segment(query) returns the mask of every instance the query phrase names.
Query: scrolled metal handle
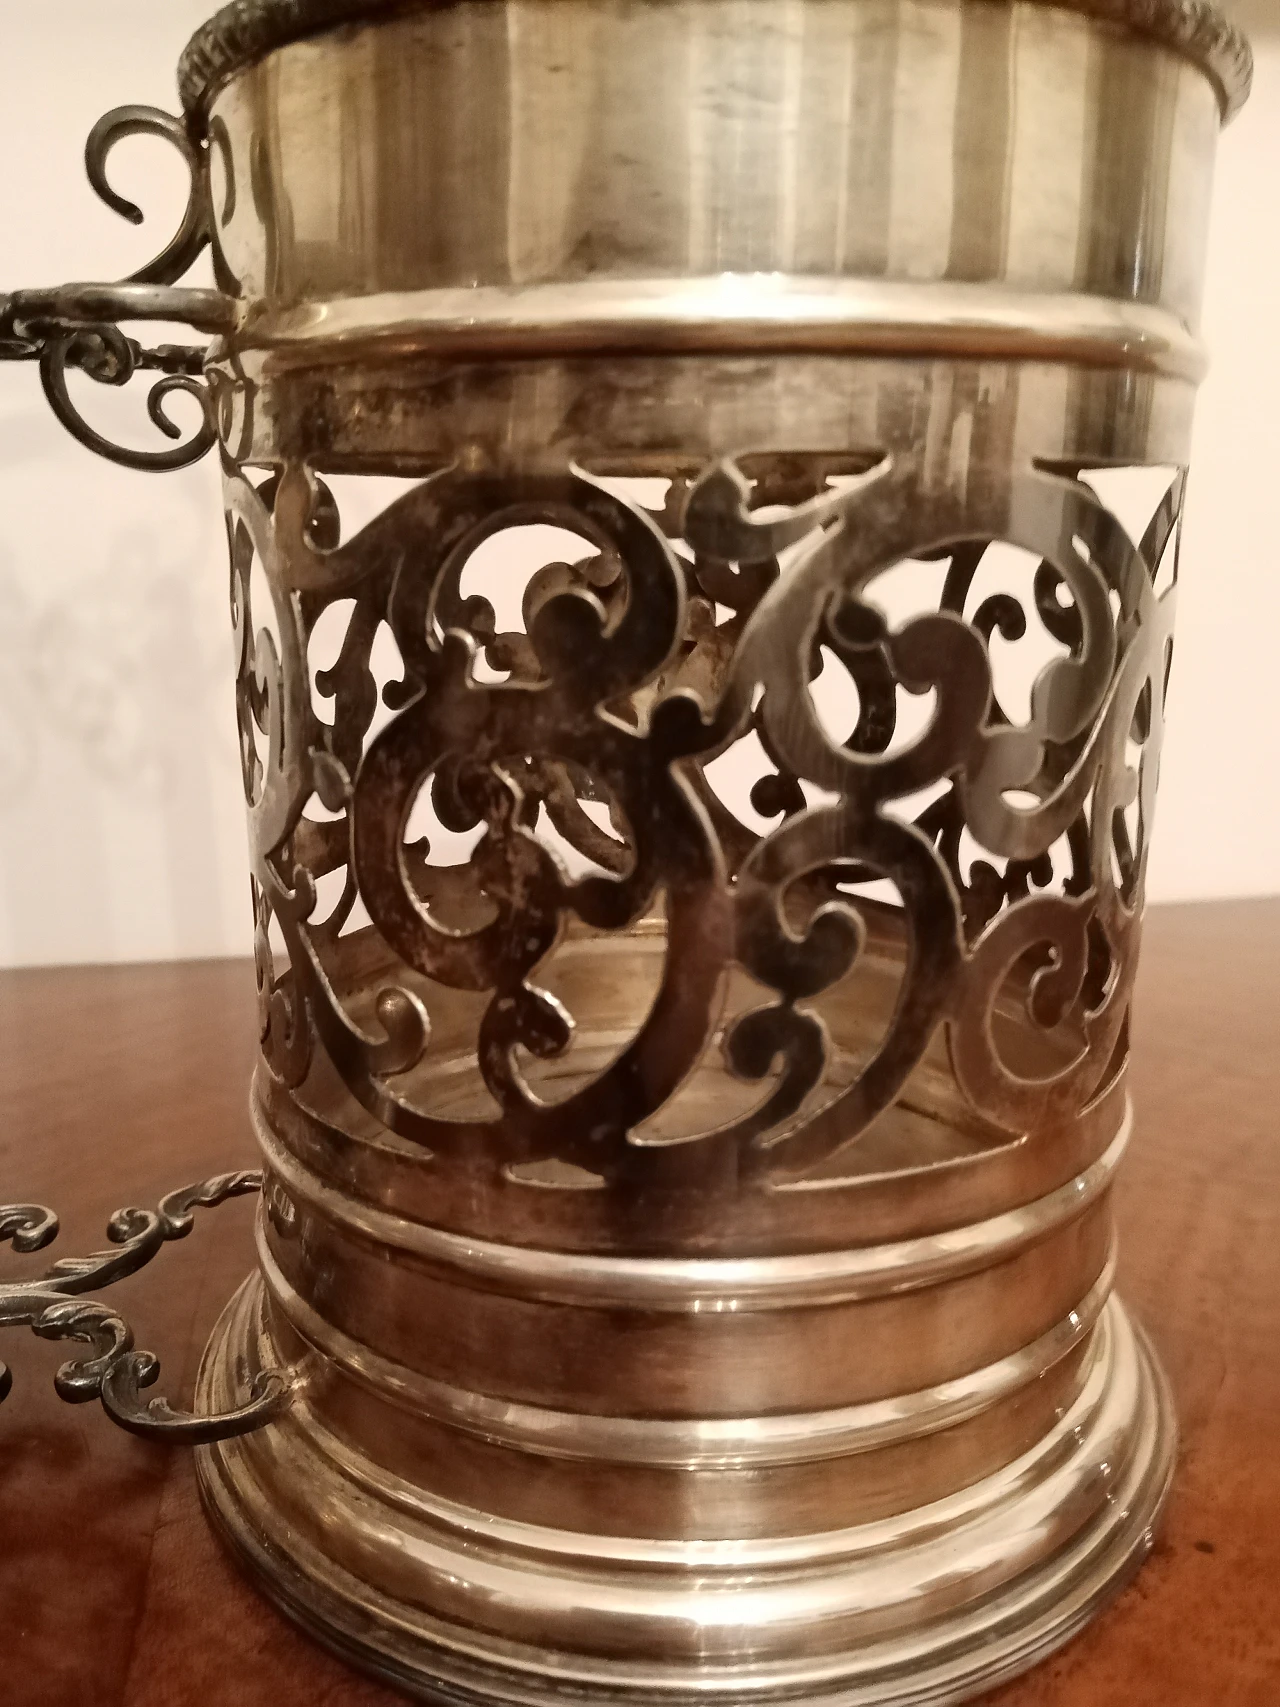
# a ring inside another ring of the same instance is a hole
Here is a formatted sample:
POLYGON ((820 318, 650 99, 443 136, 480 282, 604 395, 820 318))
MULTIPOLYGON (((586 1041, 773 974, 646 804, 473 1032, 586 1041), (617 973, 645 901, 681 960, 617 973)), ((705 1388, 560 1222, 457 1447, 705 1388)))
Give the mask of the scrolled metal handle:
POLYGON ((44 390, 55 416, 81 444, 112 462, 134 469, 169 472, 194 464, 212 448, 217 438, 213 403, 203 379, 206 348, 193 345, 147 346, 121 331, 120 322, 157 320, 182 323, 215 336, 233 331, 240 311, 234 298, 215 290, 184 287, 177 283, 211 242, 206 145, 193 139, 181 120, 152 107, 127 106, 107 114, 92 130, 86 148, 86 170, 96 192, 112 209, 133 223, 142 223, 142 211, 111 187, 105 163, 117 140, 140 133, 161 137, 180 152, 191 174, 190 195, 177 233, 155 258, 124 281, 114 284, 77 284, 0 294, 0 360, 38 361, 44 390), (103 385, 122 386, 141 370, 160 374, 148 397, 148 415, 159 431, 179 443, 167 451, 135 450, 107 439, 86 421, 70 395, 66 375, 75 368, 103 385), (177 390, 197 398, 203 415, 199 427, 186 441, 166 410, 167 399, 177 390))
MULTIPOLYGON (((131 1433, 176 1444, 201 1445, 252 1432, 281 1415, 291 1402, 299 1379, 298 1371, 266 1371, 257 1375, 244 1405, 218 1415, 197 1415, 176 1410, 163 1398, 142 1396, 158 1379, 161 1364, 154 1354, 136 1349, 132 1330, 118 1312, 102 1302, 84 1296, 143 1268, 167 1243, 186 1237, 192 1229, 195 1210, 261 1190, 261 1173, 237 1171, 169 1193, 156 1210, 130 1208, 117 1211, 107 1224, 111 1248, 84 1258, 60 1259, 40 1280, 0 1285, 0 1326, 29 1326, 39 1338, 76 1341, 90 1347, 90 1354, 64 1363, 55 1376, 55 1389, 70 1404, 100 1400, 111 1419, 131 1433)), ((58 1219, 51 1211, 36 1205, 0 1206, 0 1238, 24 1253, 43 1249, 58 1235, 58 1219)), ((11 1373, 0 1363, 0 1402, 11 1389, 11 1373)))

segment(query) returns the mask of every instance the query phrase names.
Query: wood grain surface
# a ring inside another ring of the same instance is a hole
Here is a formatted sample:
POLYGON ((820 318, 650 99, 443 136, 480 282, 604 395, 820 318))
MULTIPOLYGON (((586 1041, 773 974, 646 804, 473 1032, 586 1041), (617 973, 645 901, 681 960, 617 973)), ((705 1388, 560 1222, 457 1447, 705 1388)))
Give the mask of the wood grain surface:
MULTIPOLYGON (((1280 1707, 1280 901, 1155 909, 1148 920, 1132 1068, 1139 1126, 1121 1186, 1121 1288, 1156 1340, 1177 1394, 1183 1432, 1181 1466, 1162 1541, 1134 1588, 1059 1657, 989 1700, 1007 1707, 1280 1707)), ((0 1410, 0 1701, 11 1707, 377 1707, 401 1698, 356 1676, 293 1629, 238 1576, 203 1523, 187 1456, 122 1435, 96 1407, 71 1409, 54 1398, 50 1377, 66 1351, 11 1330, 0 1351, 15 1372, 15 1393, 0 1410)), ((62 1252, 100 1249, 106 1215, 128 1201, 147 1205, 185 1181, 255 1161, 244 1105, 256 1023, 251 968, 239 962, 0 975, 0 1201, 46 1201, 63 1214, 62 1252)), ((200 1221, 193 1236, 112 1292, 144 1345, 162 1356, 161 1391, 187 1400, 201 1347, 224 1301, 251 1264, 251 1202, 238 1202, 200 1221)), ((21 1272, 22 1260, 4 1252, 3 1273, 21 1272)))

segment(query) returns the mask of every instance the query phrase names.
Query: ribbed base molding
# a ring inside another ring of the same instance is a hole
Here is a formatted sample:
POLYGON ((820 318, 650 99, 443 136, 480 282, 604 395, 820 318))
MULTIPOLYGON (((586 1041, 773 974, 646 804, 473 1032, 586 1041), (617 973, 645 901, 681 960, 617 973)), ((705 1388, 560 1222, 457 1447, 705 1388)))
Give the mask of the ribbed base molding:
MULTIPOLYGON (((795 1701, 854 1707, 911 1707, 956 1702, 1026 1669, 1070 1638, 1125 1584, 1145 1557, 1172 1472, 1177 1431, 1167 1387, 1146 1341, 1114 1299, 1105 1309, 1080 1397, 1042 1442, 1005 1469, 951 1497, 893 1518, 836 1533, 766 1541, 635 1542, 490 1520, 389 1477, 321 1429, 304 1404, 262 1434, 204 1449, 198 1455, 200 1484, 212 1520, 269 1596, 321 1640, 358 1666, 421 1696, 543 1707, 575 1695, 636 1707, 795 1701), (511 1631, 546 1631, 547 1646, 512 1637, 511 1631)), ((202 1407, 224 1408, 273 1352, 262 1326, 260 1284, 255 1277, 232 1302, 211 1343, 200 1378, 202 1407)))

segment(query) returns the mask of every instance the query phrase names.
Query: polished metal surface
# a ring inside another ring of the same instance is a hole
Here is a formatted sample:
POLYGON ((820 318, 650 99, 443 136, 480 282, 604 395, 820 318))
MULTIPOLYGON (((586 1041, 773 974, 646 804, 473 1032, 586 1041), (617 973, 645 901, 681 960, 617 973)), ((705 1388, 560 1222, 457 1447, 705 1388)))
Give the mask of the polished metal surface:
POLYGON ((1123 1056, 1170 634, 1187 383, 1149 374, 1121 409, 1107 368, 847 356, 647 357, 634 384, 620 362, 446 363, 430 351, 283 363, 251 350, 211 379, 239 465, 226 458, 246 793, 254 833, 263 1052, 253 1109, 268 1168, 258 1281, 230 1316, 205 1365, 204 1406, 269 1362, 301 1369, 301 1398, 277 1432, 209 1454, 200 1472, 215 1518, 288 1608, 365 1662, 428 1693, 442 1682, 492 1701, 549 1700, 569 1681, 619 1700, 823 1696, 844 1701, 954 1699, 1060 1642, 1140 1558, 1168 1478, 1173 1430, 1163 1391, 1113 1305, 1110 1187, 1128 1135, 1123 1056), (510 563, 512 627, 465 577, 485 542, 536 523, 578 535, 581 561, 510 563), (1174 464, 1135 544, 1088 484, 1095 464, 1174 464), (1015 645, 1036 622, 1056 644, 1020 719, 1000 707, 996 635, 1015 645), (342 519, 390 436, 403 491, 347 539, 342 519), (754 737, 763 758, 750 810, 716 790, 716 759, 754 737), (822 723, 812 683, 832 658, 857 693, 838 731, 822 723), (978 581, 1011 543, 1022 601, 978 581), (891 626, 877 603, 896 564, 911 605, 891 626), (463 864, 432 857, 447 832, 481 836, 463 864), (933 715, 900 737, 910 699, 933 691, 933 715), (777 451, 828 420, 822 450, 777 451), (436 827, 410 827, 422 792, 436 827))
POLYGON ((251 1109, 265 1164, 258 1270, 226 1312, 200 1374, 200 1410, 234 1412, 267 1371, 289 1371, 270 1425, 199 1452, 210 1515, 274 1597, 340 1651, 428 1697, 549 1705, 569 1687, 611 1703, 949 1703, 1017 1672, 1071 1636, 1141 1562, 1170 1479, 1176 1428, 1156 1361, 1114 1297, 1113 1183, 1130 1135, 1127 1040, 1169 672, 1210 187, 1219 126, 1247 86, 1247 50, 1200 4, 931 0, 478 0, 374 6, 253 3, 216 19, 185 59, 186 131, 126 108, 95 134, 91 172, 114 136, 147 127, 184 149, 196 188, 181 230, 144 278, 6 299, 0 351, 41 356, 52 401, 68 365, 112 381, 145 363, 112 322, 168 306, 215 335, 200 377, 226 486, 237 710, 250 836, 261 1046, 251 1109), (182 268, 209 242, 218 292, 182 291, 182 268))
POLYGON ((416 348, 447 358, 536 355, 752 352, 758 354, 858 351, 865 354, 1060 361, 1199 380, 1206 365, 1200 345, 1175 314, 1145 305, 1039 291, 1003 292, 995 303, 982 285, 959 281, 916 285, 900 281, 828 280, 769 274, 746 282, 730 274, 711 279, 580 280, 513 290, 498 285, 399 293, 310 304, 257 319, 251 329, 256 353, 269 350, 278 369, 294 351, 304 364, 316 360, 318 337, 328 359, 356 355, 379 342, 411 337, 416 348))
MULTIPOLYGON (((365 23, 420 8, 423 0, 233 0, 198 31, 180 59, 179 86, 185 108, 199 115, 216 95, 221 85, 254 61, 295 40, 343 25, 365 23)), ((1215 82, 1225 118, 1233 117, 1247 99, 1252 77, 1252 54, 1247 40, 1211 0, 1030 0, 1076 11, 1095 21, 1125 29, 1185 54, 1215 82)))
MULTIPOLYGON (((372 1463, 305 1413, 205 1461, 205 1486, 233 1545, 278 1601, 330 1645, 413 1692, 440 1690, 467 1702, 549 1703, 569 1691, 648 1704, 730 1699, 914 1707, 964 1698, 1033 1664, 1086 1621, 1142 1561, 1173 1466, 1168 1394, 1148 1349, 1114 1300, 1101 1323, 1077 1392, 1040 1436, 991 1474, 917 1509, 793 1542, 686 1540, 667 1546, 627 1538, 603 1545, 557 1525, 484 1521, 372 1463)), ((227 1363, 241 1377, 253 1369, 262 1334, 255 1282, 227 1314, 227 1363)), ((224 1394, 220 1359, 206 1366, 201 1400, 215 1406, 224 1394)))
MULTIPOLYGON (((451 325, 467 312, 458 291, 475 291, 479 324, 585 320, 637 321, 637 334, 664 318, 727 343, 792 315, 838 325, 954 319, 955 290, 923 300, 918 286, 987 286, 979 314, 989 328, 1006 320, 990 286, 1013 292, 1024 315, 1028 296, 1072 295, 1086 323, 1098 300, 1139 305, 1196 330, 1219 111, 1212 85, 1189 59, 1071 12, 1030 3, 961 5, 951 0, 705 0, 641 6, 473 1, 294 42, 251 66, 213 101, 207 143, 221 281, 248 301, 250 345, 311 322, 323 348, 329 316, 361 312, 403 340, 406 317, 451 325), (875 282, 913 287, 901 306, 875 282), (582 283, 604 294, 587 308, 582 283)), ((1050 338, 1063 304, 1044 302, 1050 338)))
POLYGON ((1168 661, 1217 100, 1189 60, 1067 12, 874 1, 742 8, 693 5, 420 8, 278 48, 220 87, 209 108, 215 261, 246 309, 211 369, 227 482, 244 774, 254 845, 263 1053, 253 1111, 268 1170, 258 1278, 231 1310, 205 1364, 201 1403, 217 1407, 264 1362, 302 1369, 300 1398, 281 1425, 200 1461, 213 1518, 281 1602, 338 1648, 418 1691, 542 1703, 575 1686, 612 1700, 952 1701, 1020 1668, 1067 1637, 1141 1559, 1170 1473, 1174 1431, 1164 1386, 1114 1301, 1110 1188, 1129 1133, 1123 1067, 1168 661), (1096 469, 1165 469, 1129 531, 1106 506, 1096 469), (1017 709, 1004 652, 1039 636, 1043 663, 1017 709), (753 752, 749 800, 721 779, 753 752))

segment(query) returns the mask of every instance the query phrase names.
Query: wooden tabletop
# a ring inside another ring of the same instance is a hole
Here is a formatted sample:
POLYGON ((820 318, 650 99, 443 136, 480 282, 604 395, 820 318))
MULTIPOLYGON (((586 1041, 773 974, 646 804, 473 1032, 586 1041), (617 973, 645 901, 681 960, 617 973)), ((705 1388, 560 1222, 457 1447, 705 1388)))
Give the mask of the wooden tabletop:
MULTIPOLYGON (((1273 1707, 1280 1703, 1280 901, 1152 910, 1139 993, 1133 1075, 1139 1126, 1121 1189, 1121 1287, 1154 1336, 1177 1394, 1183 1433, 1182 1461, 1163 1539, 1135 1587, 1057 1659, 989 1699, 1000 1707, 1273 1707)), ((67 1351, 11 1330, 0 1351, 15 1373, 15 1393, 0 1410, 0 1699, 10 1707, 387 1707, 401 1698, 359 1678, 290 1627, 236 1573, 204 1525, 187 1456, 121 1434, 96 1407, 69 1408, 54 1397, 50 1378, 67 1351)), ((66 1254, 101 1248, 105 1216, 126 1202, 150 1205, 173 1186, 255 1160, 244 1106, 255 1028, 252 969, 240 962, 9 974, 0 976, 0 1201, 39 1201, 61 1211, 66 1254)), ((222 1304, 251 1264, 251 1203, 237 1202, 202 1221, 191 1238, 109 1293, 163 1363, 161 1390, 187 1400, 200 1350, 222 1304)), ((3 1273, 20 1272, 23 1259, 3 1255, 3 1273)))

